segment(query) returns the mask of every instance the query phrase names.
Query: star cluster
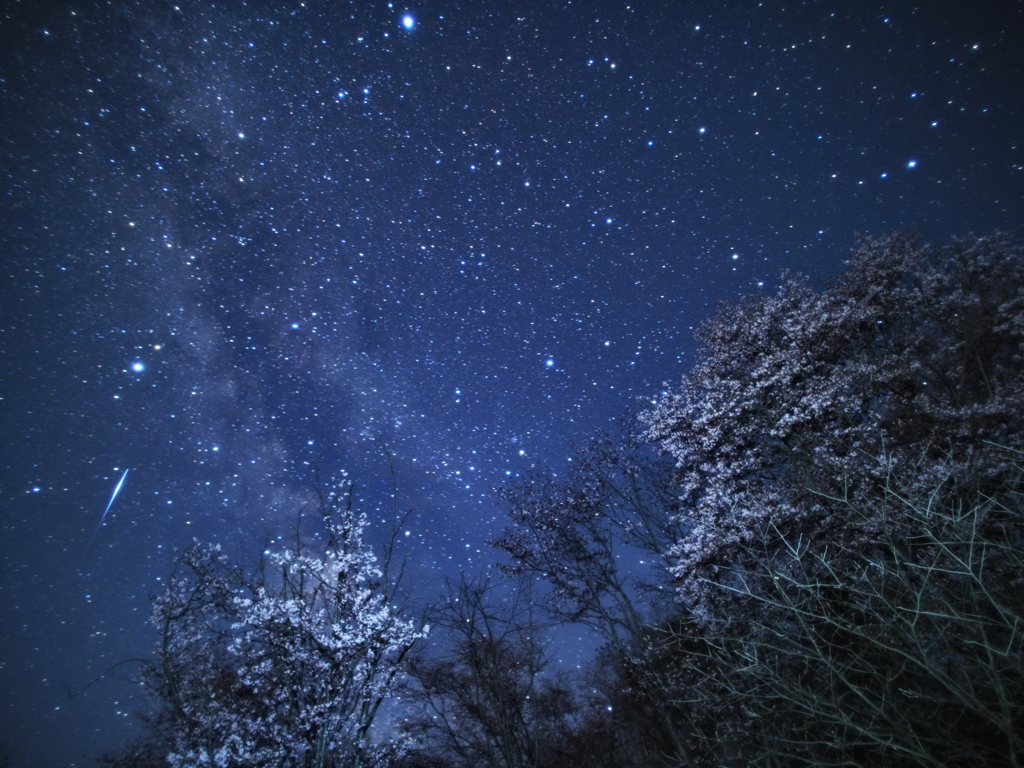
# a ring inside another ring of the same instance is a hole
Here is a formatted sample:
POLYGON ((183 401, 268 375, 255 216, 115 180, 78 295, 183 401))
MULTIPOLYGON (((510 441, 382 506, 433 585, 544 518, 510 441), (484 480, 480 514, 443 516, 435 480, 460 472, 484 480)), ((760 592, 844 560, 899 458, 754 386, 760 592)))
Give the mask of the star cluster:
POLYGON ((343 467, 360 483, 360 497, 374 521, 413 507, 401 544, 423 583, 494 561, 486 543, 503 525, 493 489, 536 468, 560 466, 572 446, 681 374, 693 358, 693 331, 719 301, 774 288, 786 268, 824 278, 840 269, 856 235, 912 228, 930 240, 1019 227, 1024 200, 1024 8, 1009 4, 784 2, 388 3, 314 1, 153 3, 13 3, 0 12, 0 404, 3 580, 0 584, 0 723, 24 764, 77 765, 130 734, 131 688, 119 673, 70 698, 114 663, 149 651, 148 595, 158 590, 176 550, 196 536, 232 542, 242 551, 290 531, 301 508, 343 467), (119 477, 132 469, 90 548, 86 544, 119 477))

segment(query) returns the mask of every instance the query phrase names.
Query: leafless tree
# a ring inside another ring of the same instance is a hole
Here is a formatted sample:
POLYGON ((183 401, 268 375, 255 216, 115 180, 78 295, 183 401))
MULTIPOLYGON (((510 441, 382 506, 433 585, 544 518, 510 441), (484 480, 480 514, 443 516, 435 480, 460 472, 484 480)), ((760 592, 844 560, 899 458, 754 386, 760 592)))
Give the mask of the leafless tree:
POLYGON ((491 543, 511 556, 502 568, 513 575, 527 574, 551 586, 552 598, 547 607, 556 620, 587 625, 618 650, 628 650, 645 631, 650 606, 666 583, 665 570, 669 551, 682 535, 677 498, 672 485, 672 464, 652 453, 630 429, 632 422, 627 420, 620 436, 599 435, 582 446, 572 457, 563 480, 551 472, 537 473, 502 489, 502 497, 508 507, 511 523, 500 538, 491 543))
POLYGON ((687 663, 717 669, 711 685, 689 689, 705 708, 719 712, 713 750, 723 765, 947 767, 1020 766, 1024 761, 1024 517, 1024 487, 1020 472, 997 493, 947 494, 941 486, 922 494, 919 487, 886 486, 873 504, 850 506, 850 518, 859 535, 858 548, 813 549, 807 540, 777 532, 745 547, 748 565, 740 577, 712 585, 723 594, 715 619, 702 622, 711 653, 690 658, 687 663))
POLYGON ((668 583, 669 551, 683 535, 685 526, 673 481, 673 465, 641 442, 628 419, 618 437, 599 436, 582 446, 572 458, 564 478, 539 473, 504 489, 503 498, 509 509, 511 524, 494 544, 511 557, 505 571, 537 579, 551 591, 545 609, 554 621, 587 625, 606 641, 599 664, 617 673, 597 676, 612 715, 604 715, 604 723, 629 743, 632 756, 647 765, 674 764, 686 754, 687 732, 693 728, 692 712, 679 706, 679 697, 660 667, 667 658, 666 646, 676 643, 674 636, 654 629, 650 623, 677 612, 668 583))
POLYGON ((522 583, 461 579, 448 585, 446 595, 431 619, 436 643, 432 648, 422 647, 410 665, 411 683, 403 699, 407 709, 404 729, 419 746, 409 759, 408 765, 440 765, 467 768, 541 768, 545 766, 602 765, 602 761, 580 763, 595 755, 574 739, 585 713, 566 678, 550 672, 541 622, 532 604, 530 590, 522 583))

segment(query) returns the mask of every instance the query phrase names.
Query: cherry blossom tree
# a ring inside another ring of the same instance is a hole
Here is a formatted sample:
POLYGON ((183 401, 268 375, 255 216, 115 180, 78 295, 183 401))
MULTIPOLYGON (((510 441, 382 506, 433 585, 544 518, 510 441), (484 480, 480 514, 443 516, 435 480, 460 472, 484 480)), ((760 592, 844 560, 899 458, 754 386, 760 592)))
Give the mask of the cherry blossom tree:
POLYGON ((776 294, 729 306, 702 327, 703 357, 678 387, 664 391, 642 417, 648 433, 675 461, 682 534, 669 553, 677 560, 671 568, 683 610, 670 660, 676 697, 708 716, 707 726, 687 733, 705 742, 692 752, 709 765, 1019 766, 1024 756, 1024 653, 1019 628, 1024 621, 1020 458, 1024 442, 1024 253, 999 237, 967 239, 943 248, 921 247, 908 235, 862 242, 844 272, 821 292, 794 278, 776 294))
POLYGON ((167 707, 162 729, 170 744, 169 766, 281 766, 309 768, 361 767, 378 763, 383 750, 371 744, 369 731, 383 701, 393 693, 405 654, 425 632, 397 612, 373 552, 363 539, 366 518, 352 509, 352 484, 345 481, 326 500, 319 511, 327 541, 318 557, 313 555, 301 544, 268 555, 255 575, 229 562, 218 547, 196 543, 185 551, 163 594, 156 598, 153 619, 161 634, 156 661, 145 674, 145 686, 167 707))
POLYGON ((708 584, 742 568, 747 546, 768 537, 856 550, 855 527, 849 525, 849 501, 874 498, 888 482, 913 482, 955 497, 975 486, 997 488, 1010 466, 994 444, 1017 448, 1024 444, 1024 267, 1021 250, 998 236, 963 240, 943 248, 919 247, 912 237, 900 234, 860 243, 846 270, 823 291, 814 291, 804 280, 790 279, 776 295, 753 298, 724 309, 700 329, 703 357, 679 385, 662 393, 642 416, 649 437, 676 461, 678 494, 685 510, 687 532, 671 550, 680 597, 691 610, 701 612, 708 584))

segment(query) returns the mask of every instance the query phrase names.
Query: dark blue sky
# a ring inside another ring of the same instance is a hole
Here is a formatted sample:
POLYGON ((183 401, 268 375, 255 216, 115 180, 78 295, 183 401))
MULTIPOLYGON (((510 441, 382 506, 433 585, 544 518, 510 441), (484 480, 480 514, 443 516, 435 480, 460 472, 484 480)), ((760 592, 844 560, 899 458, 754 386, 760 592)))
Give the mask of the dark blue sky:
POLYGON ((367 510, 378 520, 391 503, 385 448, 392 453, 401 508, 416 507, 402 541, 419 585, 496 560, 485 544, 503 526, 492 488, 530 468, 563 463, 571 447, 680 375, 693 360, 693 330, 721 300, 775 287, 784 268, 822 279, 840 270, 857 234, 912 229, 933 241, 1000 228, 1019 234, 1024 210, 1024 3, 526 2, 26 2, 5 3, 0 18, 0 738, 17 748, 14 766, 81 765, 132 733, 131 666, 69 698, 112 664, 150 651, 149 604, 177 549, 198 535, 250 555, 264 538, 287 533, 312 493, 344 467, 361 484, 367 510), (123 470, 129 475, 88 551, 87 546, 123 470))

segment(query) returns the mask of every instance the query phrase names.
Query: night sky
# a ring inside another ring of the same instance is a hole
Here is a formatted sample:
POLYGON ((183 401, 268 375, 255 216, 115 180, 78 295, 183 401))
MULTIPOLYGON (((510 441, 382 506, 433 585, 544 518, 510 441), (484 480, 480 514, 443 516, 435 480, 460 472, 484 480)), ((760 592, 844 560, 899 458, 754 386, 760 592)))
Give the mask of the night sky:
POLYGON ((486 544, 504 525, 493 488, 534 468, 563 466, 572 447, 678 377, 694 360, 693 330, 722 300, 775 289, 785 268, 821 281, 841 269, 857 235, 913 229, 929 242, 1000 229, 1019 235, 1024 209, 1024 3, 1018 2, 458 2, 75 2, 5 2, 0 13, 0 723, 0 741, 16 748, 14 766, 82 766, 136 732, 131 712, 141 704, 130 664, 77 693, 114 664, 152 651, 149 604, 179 549, 195 537, 220 540, 242 560, 293 528, 300 508, 344 467, 375 522, 391 509, 390 451, 399 508, 416 510, 400 534, 413 581, 427 593, 447 574, 479 570, 498 558, 486 544), (98 526, 121 477, 125 482, 98 526))

